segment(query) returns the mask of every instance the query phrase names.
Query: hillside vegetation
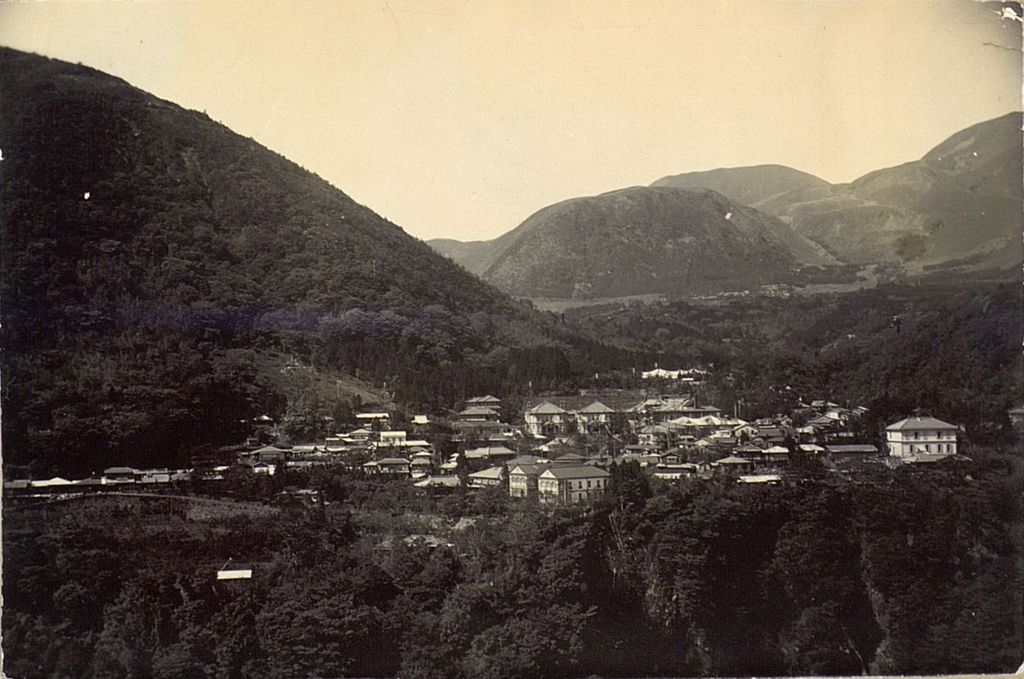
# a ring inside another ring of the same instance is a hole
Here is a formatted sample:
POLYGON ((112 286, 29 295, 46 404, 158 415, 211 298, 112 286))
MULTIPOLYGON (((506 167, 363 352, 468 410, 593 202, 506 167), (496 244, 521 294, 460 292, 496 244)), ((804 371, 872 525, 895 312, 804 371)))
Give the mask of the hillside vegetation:
POLYGON ((966 427, 967 436, 979 441, 1008 441, 1010 427, 1006 411, 1020 402, 1024 363, 1019 344, 1024 333, 1024 297, 1018 285, 964 281, 956 285, 940 281, 917 286, 892 284, 848 294, 782 298, 759 297, 707 303, 678 302, 626 307, 610 305, 577 309, 568 313, 575 322, 602 333, 610 341, 658 356, 662 367, 712 366, 713 377, 702 389, 702 399, 729 410, 739 401, 742 413, 750 418, 791 410, 799 401, 823 398, 870 408, 867 431, 877 436, 879 427, 921 408, 966 427))
MULTIPOLYGON (((301 405, 301 395, 282 388, 277 372, 289 356, 318 373, 316 381, 339 384, 337 401, 353 402, 387 383, 383 395, 423 408, 446 404, 470 391, 520 388, 529 381, 562 380, 574 370, 591 370, 566 353, 574 344, 590 345, 479 280, 309 172, 200 114, 158 99, 95 70, 5 49, 0 50, 0 136, 4 141, 0 178, 0 234, 2 238, 3 438, 6 464, 33 464, 36 472, 81 473, 124 461, 163 466, 183 463, 196 446, 240 441, 241 421, 266 412, 278 419, 301 405)), ((325 416, 337 404, 321 404, 325 416)))
POLYGON ((918 160, 874 171, 847 184, 833 185, 799 171, 780 166, 741 167, 678 175, 657 180, 652 186, 706 187, 780 218, 844 262, 859 264, 892 262, 916 273, 938 267, 977 270, 1018 268, 1022 260, 1021 243, 1022 164, 1021 113, 1015 112, 968 127, 942 142, 918 160))
MULTIPOLYGON (((408 484, 317 470, 313 482, 332 505, 263 511, 242 503, 214 518, 192 510, 189 499, 89 497, 72 504, 5 511, 3 644, 6 673, 25 679, 72 676, 78 679, 397 676, 413 679, 513 679, 590 677, 913 674, 1011 672, 1020 664, 1020 462, 1007 453, 988 452, 974 462, 929 470, 903 468, 878 483, 852 484, 822 480, 810 466, 800 484, 755 488, 727 482, 687 481, 650 486, 636 464, 613 467, 612 495, 592 509, 539 510, 495 489, 438 500, 412 494, 408 484), (214 573, 229 560, 253 568, 252 580, 218 582, 214 573)), ((274 482, 302 485, 309 481, 292 477, 274 482)))
POLYGON ((464 243, 447 239, 431 241, 431 247, 497 286, 521 297, 568 299, 608 298, 653 293, 680 296, 750 288, 769 283, 840 282, 850 271, 833 265, 884 265, 908 274, 990 272, 1009 280, 1024 260, 1021 242, 1022 166, 1021 113, 1013 113, 960 130, 917 161, 872 172, 848 184, 831 184, 810 174, 776 164, 728 168, 666 176, 646 188, 628 188, 594 197, 571 199, 540 210, 513 230, 493 240, 464 243), (748 227, 741 238, 721 217, 730 213, 757 227, 755 237, 748 227))
POLYGON ((821 248, 798 235, 775 218, 743 206, 713 191, 634 187, 591 197, 567 200, 538 211, 517 228, 494 241, 446 250, 457 262, 462 256, 466 267, 508 292, 527 297, 572 298, 610 297, 651 293, 695 293, 753 287, 766 283, 799 281, 805 268, 831 267, 838 262, 821 248))

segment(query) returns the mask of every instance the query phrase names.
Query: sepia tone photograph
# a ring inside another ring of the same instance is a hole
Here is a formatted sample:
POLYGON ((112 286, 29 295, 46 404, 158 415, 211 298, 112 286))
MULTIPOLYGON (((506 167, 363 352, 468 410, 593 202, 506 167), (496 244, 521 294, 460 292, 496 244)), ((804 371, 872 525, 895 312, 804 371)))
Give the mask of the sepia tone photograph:
POLYGON ((0 0, 0 455, 2 459, 2 676, 17 679, 582 679, 1024 674, 1024 279, 1021 3, 962 0, 150 0, 0 0))

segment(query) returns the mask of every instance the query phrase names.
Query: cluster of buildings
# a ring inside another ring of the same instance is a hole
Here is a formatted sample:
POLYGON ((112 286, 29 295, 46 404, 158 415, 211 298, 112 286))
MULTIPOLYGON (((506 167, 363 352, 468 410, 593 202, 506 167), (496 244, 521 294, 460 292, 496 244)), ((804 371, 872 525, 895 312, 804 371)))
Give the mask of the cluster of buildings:
MULTIPOLYGON (((498 397, 488 395, 470 398, 447 418, 449 444, 441 452, 432 444, 431 418, 418 414, 403 428, 393 427, 389 412, 357 413, 355 428, 312 444, 247 446, 235 454, 234 464, 257 474, 274 475, 280 468, 336 464, 367 475, 406 479, 425 492, 442 493, 464 486, 473 489, 500 487, 512 497, 567 504, 592 501, 607 491, 610 464, 634 460, 652 478, 663 479, 731 477, 740 483, 778 484, 795 463, 815 458, 837 471, 865 462, 875 465, 936 462, 957 455, 957 426, 921 414, 892 423, 885 430, 885 449, 859 439, 857 424, 866 413, 865 407, 846 407, 824 400, 802 403, 788 414, 747 421, 709 405, 700 405, 689 395, 652 395, 625 390, 528 399, 510 416, 498 397)), ((188 470, 109 468, 100 477, 73 481, 59 478, 38 481, 20 480, 4 482, 5 490, 51 489, 43 492, 70 492, 132 484, 145 485, 224 478, 228 465, 210 462, 188 470)))
MULTIPOLYGON (((125 486, 151 487, 189 481, 200 477, 194 470, 160 468, 156 469, 137 469, 129 467, 119 466, 105 469, 100 476, 71 480, 60 477, 39 480, 19 479, 3 481, 4 492, 42 494, 57 494, 116 489, 125 486)), ((225 471, 228 466, 223 466, 220 471, 225 471)))

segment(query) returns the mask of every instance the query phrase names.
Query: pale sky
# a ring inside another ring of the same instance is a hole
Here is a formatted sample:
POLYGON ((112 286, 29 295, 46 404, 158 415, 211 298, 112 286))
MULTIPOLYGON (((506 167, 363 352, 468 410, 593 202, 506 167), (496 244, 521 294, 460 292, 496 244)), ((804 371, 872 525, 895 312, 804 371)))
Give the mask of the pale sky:
POLYGON ((315 172, 419 238, 488 239, 505 232, 542 207, 567 198, 648 183, 667 174, 759 163, 786 164, 834 182, 849 181, 868 171, 913 160, 961 128, 1021 108, 1021 23, 999 18, 998 7, 961 0, 782 0, 761 2, 577 0, 447 2, 438 0, 259 1, 0 2, 0 44, 94 67, 163 98, 200 111, 315 172))

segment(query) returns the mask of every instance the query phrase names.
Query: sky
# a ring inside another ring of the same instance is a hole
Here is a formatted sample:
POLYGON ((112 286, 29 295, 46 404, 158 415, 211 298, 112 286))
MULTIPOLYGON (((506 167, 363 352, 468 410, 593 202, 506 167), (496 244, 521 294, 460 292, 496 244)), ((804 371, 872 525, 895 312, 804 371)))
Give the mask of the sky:
POLYGON ((569 198, 648 183, 668 174, 761 163, 785 164, 834 182, 849 181, 869 171, 917 159, 948 136, 972 124, 1021 108, 1021 22, 1000 18, 1000 4, 956 0, 765 0, 758 3, 708 0, 473 0, 292 0, 0 1, 0 44, 98 68, 162 98, 196 109, 316 173, 418 238, 492 239, 548 204, 569 198))

